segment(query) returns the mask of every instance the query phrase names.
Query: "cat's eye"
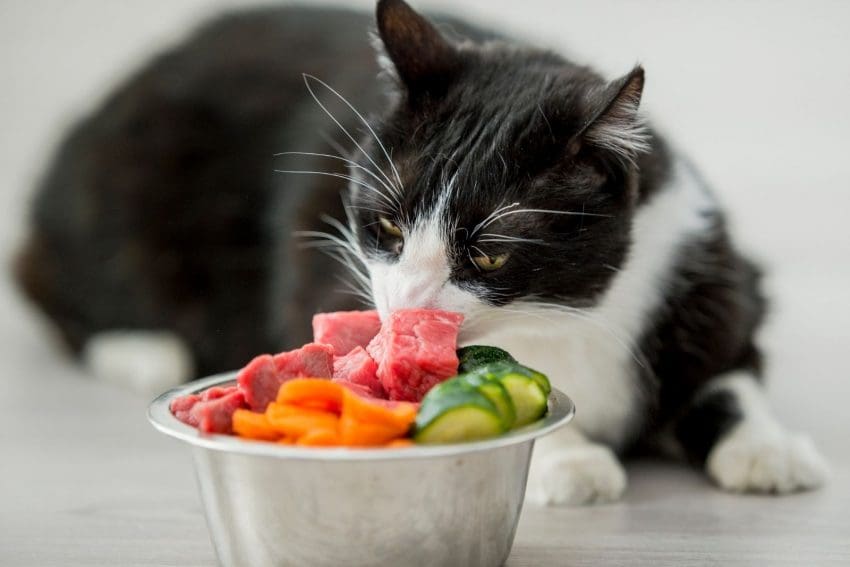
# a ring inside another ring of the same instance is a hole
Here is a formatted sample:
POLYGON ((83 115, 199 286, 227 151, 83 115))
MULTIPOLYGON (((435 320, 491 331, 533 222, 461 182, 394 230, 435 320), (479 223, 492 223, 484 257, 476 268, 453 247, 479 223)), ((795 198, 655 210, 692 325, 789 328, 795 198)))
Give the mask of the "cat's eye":
POLYGON ((473 262, 477 268, 483 271, 492 271, 500 269, 507 261, 509 257, 509 253, 505 253, 492 256, 490 255, 481 255, 472 257, 473 262))
POLYGON ((381 216, 379 219, 380 226, 382 230, 387 234, 396 238, 402 238, 402 232, 399 226, 394 223, 390 220, 385 217, 381 216))

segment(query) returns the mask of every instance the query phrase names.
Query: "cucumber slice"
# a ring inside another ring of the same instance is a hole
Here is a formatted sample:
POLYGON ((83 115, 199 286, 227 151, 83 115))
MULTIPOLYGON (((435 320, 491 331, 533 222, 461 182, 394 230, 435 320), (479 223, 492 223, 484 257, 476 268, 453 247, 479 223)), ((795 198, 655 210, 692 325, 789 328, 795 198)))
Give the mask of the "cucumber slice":
POLYGON ((516 363, 506 362, 497 362, 480 367, 475 373, 481 375, 490 380, 498 380, 508 392, 513 402, 516 416, 513 427, 519 427, 535 421, 544 415, 547 410, 547 398, 551 388, 548 379, 542 374, 516 363))
POLYGON ((497 408, 489 398, 475 388, 463 383, 456 378, 438 385, 430 390, 423 400, 416 418, 414 439, 417 443, 434 444, 464 442, 497 436, 507 429, 497 408))
POLYGON ((498 347, 478 345, 471 345, 457 350, 457 354, 459 361, 459 373, 469 372, 487 364, 498 362, 516 362, 514 358, 506 351, 498 347))
POLYGON ((512 374, 502 378, 501 381, 510 395, 515 407, 516 417, 513 427, 520 427, 536 421, 547 412, 547 397, 538 383, 532 379, 518 374, 512 374))
POLYGON ((546 375, 542 373, 526 367, 522 367, 538 384, 545 393, 547 397, 551 391, 551 384, 546 375))
POLYGON ((414 436, 414 441, 423 444, 440 444, 466 442, 494 437, 499 435, 505 431, 500 416, 493 412, 476 406, 461 406, 452 408, 445 412, 418 431, 414 436))
POLYGON ((458 381, 462 382, 476 389, 490 400, 496 408, 502 420, 504 426, 506 430, 512 428, 516 419, 516 413, 514 404, 507 390, 501 382, 477 373, 461 374, 457 377, 458 381))

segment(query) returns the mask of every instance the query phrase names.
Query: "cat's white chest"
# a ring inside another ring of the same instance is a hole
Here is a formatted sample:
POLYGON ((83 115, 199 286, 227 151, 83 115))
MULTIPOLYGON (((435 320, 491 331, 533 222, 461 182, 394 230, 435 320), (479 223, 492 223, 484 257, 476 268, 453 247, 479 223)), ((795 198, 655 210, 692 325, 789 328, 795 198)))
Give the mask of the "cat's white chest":
POLYGON ((532 316, 511 322, 512 332, 489 334, 475 341, 498 346, 506 350, 522 363, 547 374, 553 386, 567 394, 576 404, 576 426, 590 438, 618 448, 631 436, 642 401, 639 378, 636 374, 636 365, 627 346, 617 337, 593 323, 566 319, 570 315, 554 314, 547 320, 532 316))
POLYGON ((591 438, 619 448, 636 435, 634 429, 642 423, 646 391, 640 375, 639 341, 652 321, 652 313, 664 303, 666 290, 672 278, 677 256, 683 244, 710 230, 710 215, 703 214, 715 206, 686 165, 678 162, 665 189, 637 211, 633 224, 633 242, 627 259, 596 306, 568 313, 557 305, 522 302, 514 306, 512 315, 473 341, 503 347, 522 363, 546 373, 554 385, 572 398, 576 406, 576 425, 591 438))

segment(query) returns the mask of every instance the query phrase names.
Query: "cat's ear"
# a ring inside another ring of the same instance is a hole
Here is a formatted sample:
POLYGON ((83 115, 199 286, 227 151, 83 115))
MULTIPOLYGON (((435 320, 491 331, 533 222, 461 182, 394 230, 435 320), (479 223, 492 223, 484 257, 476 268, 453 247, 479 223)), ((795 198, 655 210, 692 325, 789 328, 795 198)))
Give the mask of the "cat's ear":
POLYGON ((459 56, 457 51, 428 20, 415 11, 404 0, 379 0, 376 11, 378 34, 376 43, 379 61, 387 74, 397 77, 398 81, 410 93, 430 92, 435 93, 446 86, 453 77, 459 65, 459 56))
POLYGON ((600 89, 589 93, 586 100, 587 110, 586 120, 580 132, 581 141, 591 145, 614 153, 617 158, 632 164, 638 155, 649 150, 648 133, 644 122, 638 111, 644 85, 644 69, 638 65, 631 72, 600 89))

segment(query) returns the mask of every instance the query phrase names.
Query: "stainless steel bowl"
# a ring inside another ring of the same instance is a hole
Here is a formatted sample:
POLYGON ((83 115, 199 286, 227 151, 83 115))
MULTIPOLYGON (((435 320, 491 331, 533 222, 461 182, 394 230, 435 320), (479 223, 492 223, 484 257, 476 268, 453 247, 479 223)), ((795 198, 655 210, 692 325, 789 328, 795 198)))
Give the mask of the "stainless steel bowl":
POLYGON ((148 414, 151 423, 160 431, 191 445, 205 514, 219 563, 226 566, 439 566, 500 566, 509 555, 523 502, 534 440, 570 422, 575 408, 567 396, 554 389, 550 395, 548 416, 536 423, 490 440, 461 444, 393 449, 302 448, 252 441, 219 435, 203 435, 174 418, 168 407, 173 398, 234 382, 234 373, 207 378, 166 392, 151 403, 148 414))

